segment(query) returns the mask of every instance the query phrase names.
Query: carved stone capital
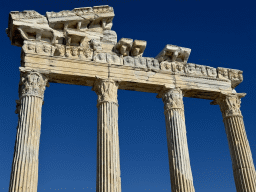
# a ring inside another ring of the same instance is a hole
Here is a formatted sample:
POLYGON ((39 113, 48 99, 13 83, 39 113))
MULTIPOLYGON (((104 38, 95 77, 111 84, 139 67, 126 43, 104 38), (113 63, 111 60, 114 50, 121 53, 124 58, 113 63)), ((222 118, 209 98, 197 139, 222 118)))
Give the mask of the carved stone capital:
POLYGON ((162 99, 164 103, 164 108, 165 112, 169 110, 176 109, 180 109, 184 110, 183 99, 183 94, 181 89, 179 88, 175 88, 171 89, 164 90, 156 97, 162 98, 162 99))
POLYGON ((27 72, 21 72, 21 77, 19 87, 19 94, 20 98, 24 96, 34 96, 39 97, 43 99, 44 97, 44 95, 45 87, 48 86, 48 78, 45 76, 37 72, 31 71, 27 72))
POLYGON ((112 80, 107 80, 109 79, 104 80, 100 79, 97 79, 95 82, 93 87, 92 90, 95 91, 98 96, 98 104, 96 105, 99 105, 104 102, 113 102, 117 104, 118 103, 117 98, 118 83, 112 80))
POLYGON ((222 95, 217 98, 212 102, 211 103, 212 105, 216 105, 218 104, 222 113, 223 119, 227 117, 234 116, 240 116, 242 117, 241 111, 240 110, 241 98, 245 96, 247 94, 243 93, 231 93, 233 94, 226 95, 222 95))

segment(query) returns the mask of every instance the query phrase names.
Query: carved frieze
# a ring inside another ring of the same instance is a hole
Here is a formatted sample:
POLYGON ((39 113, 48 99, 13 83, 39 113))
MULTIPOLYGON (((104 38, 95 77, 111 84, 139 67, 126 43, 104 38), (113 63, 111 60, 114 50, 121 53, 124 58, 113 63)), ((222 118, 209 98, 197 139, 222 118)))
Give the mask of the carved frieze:
POLYGON ((129 56, 127 56, 123 58, 124 66, 129 66, 134 67, 135 66, 135 62, 133 57, 129 56))
POLYGON ((225 79, 225 80, 229 79, 228 73, 228 69, 226 68, 218 67, 217 70, 218 78, 221 79, 225 79))
POLYGON ((53 49, 53 46, 49 44, 40 42, 30 41, 24 41, 24 43, 22 47, 22 51, 25 53, 35 53, 40 55, 53 56, 55 49, 53 49))
POLYGON ((160 68, 158 60, 155 60, 157 59, 147 57, 146 59, 147 65, 147 67, 148 69, 159 70, 160 68))
POLYGON ((56 45, 55 48, 54 52, 54 56, 57 56, 64 57, 66 52, 65 47, 64 45, 56 45))
POLYGON ((79 54, 79 59, 84 60, 92 60, 93 56, 93 49, 92 49, 89 47, 80 47, 78 48, 79 54))
POLYGON ((121 58, 118 56, 114 54, 111 54, 107 53, 107 63, 113 64, 116 65, 123 65, 123 63, 122 58, 121 58))
POLYGON ((172 73, 172 63, 167 61, 164 61, 160 63, 160 69, 166 71, 171 71, 172 73))
POLYGON ((234 88, 243 81, 243 71, 234 69, 230 69, 228 70, 229 72, 229 79, 230 79, 232 83, 231 87, 232 85, 232 88, 234 88))
POLYGON ((183 63, 177 62, 172 62, 172 70, 175 74, 179 74, 180 75, 185 74, 185 65, 183 63))
POLYGON ((135 57, 134 60, 135 67, 143 68, 147 68, 146 59, 147 58, 141 57, 135 57))
POLYGON ((211 67, 207 66, 206 67, 208 77, 212 77, 216 78, 217 74, 217 72, 216 68, 211 67))
POLYGON ((64 57, 77 59, 86 60, 92 60, 93 54, 93 49, 87 46, 82 47, 78 46, 70 46, 60 45, 58 44, 54 46, 53 45, 41 42, 31 41, 24 41, 24 45, 22 47, 22 51, 25 53, 31 53, 40 55, 53 56, 64 57))
POLYGON ((155 58, 143 57, 142 56, 148 42, 141 40, 135 40, 127 38, 122 38, 117 42, 117 36, 116 32, 111 30, 112 24, 112 20, 114 16, 113 8, 108 6, 97 6, 93 7, 88 7, 76 8, 70 11, 51 12, 47 12, 45 17, 35 11, 11 12, 9 16, 9 24, 6 32, 13 45, 22 46, 22 60, 26 54, 35 54, 53 57, 61 57, 71 59, 75 59, 88 61, 89 60, 101 63, 141 68, 147 71, 152 70, 156 72, 161 70, 172 75, 176 74, 178 75, 201 78, 214 79, 222 81, 231 82, 231 88, 234 88, 243 81, 242 71, 238 70, 219 67, 217 69, 212 67, 191 63, 187 63, 191 49, 168 44, 165 47, 155 58))
POLYGON ((94 56, 93 60, 97 62, 103 63, 107 63, 107 54, 105 53, 96 53, 94 56))
POLYGON ((95 91, 98 96, 98 105, 102 103, 103 102, 113 102, 117 104, 117 97, 118 83, 114 81, 110 80, 105 80, 97 79, 94 83, 92 90, 95 91))
POLYGON ((192 63, 189 63, 185 65, 185 72, 187 75, 196 76, 197 76, 196 65, 192 63))

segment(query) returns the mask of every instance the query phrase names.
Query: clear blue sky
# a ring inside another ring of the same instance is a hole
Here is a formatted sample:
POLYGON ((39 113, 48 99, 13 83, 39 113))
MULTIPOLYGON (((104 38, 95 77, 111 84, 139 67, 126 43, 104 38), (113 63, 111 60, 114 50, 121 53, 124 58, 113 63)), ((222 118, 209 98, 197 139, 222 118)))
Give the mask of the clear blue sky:
MULTIPOLYGON (((1 5, 0 35, 1 41, 0 80, 0 192, 8 191, 18 118, 14 112, 18 95, 20 56, 21 48, 12 46, 5 32, 8 25, 8 15, 10 11, 34 10, 44 15, 46 11, 72 10, 73 8, 103 5, 113 6, 115 14, 113 29, 117 32, 118 40, 123 37, 148 41, 144 56, 149 57, 154 57, 163 49, 166 44, 172 44, 193 49, 188 62, 217 67, 224 67, 244 70, 244 82, 237 87, 237 92, 246 92, 247 96, 243 98, 241 108, 255 165, 256 155, 256 118, 255 114, 256 104, 255 72, 256 28, 255 5, 253 1, 189 0, 168 0, 164 1, 134 0, 110 0, 94 1, 74 0, 70 1, 54 0, 2 0, 1 5)), ((42 121, 39 160, 39 174, 38 191, 67 191, 88 192, 95 191, 96 183, 96 175, 97 95, 88 87, 50 83, 50 87, 45 90, 45 103, 42 110, 42 121)), ((118 90, 119 112, 119 130, 122 192, 136 192, 149 191, 153 192, 170 191, 170 181, 165 123, 162 100, 156 98, 156 94, 118 90)), ((185 112, 188 142, 192 171, 196 192, 235 192, 235 187, 229 150, 221 113, 218 106, 211 106, 210 101, 188 98, 184 98, 185 112)))

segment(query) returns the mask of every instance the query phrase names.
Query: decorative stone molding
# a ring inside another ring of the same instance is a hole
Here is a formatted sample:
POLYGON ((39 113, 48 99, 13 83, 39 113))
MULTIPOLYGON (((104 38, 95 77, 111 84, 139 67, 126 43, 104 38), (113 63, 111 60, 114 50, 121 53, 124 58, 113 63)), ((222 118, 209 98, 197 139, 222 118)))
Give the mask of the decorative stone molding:
POLYGON ((121 56, 125 57, 125 56, 142 57, 144 51, 146 47, 147 42, 142 40, 135 40, 127 38, 121 38, 117 44, 116 44, 115 48, 115 52, 121 56))
POLYGON ((220 79, 228 79, 228 69, 226 68, 219 67, 217 68, 218 76, 216 76, 220 79))
POLYGON ((134 40, 131 50, 131 55, 134 56, 142 57, 143 54, 146 47, 147 42, 142 40, 134 40))
POLYGON ((117 36, 115 31, 110 30, 112 26, 112 20, 114 16, 113 8, 108 6, 97 6, 91 7, 76 8, 70 11, 51 12, 47 12, 45 16, 41 15, 35 11, 11 12, 9 16, 9 25, 6 31, 13 45, 22 46, 22 51, 24 55, 32 53, 45 56, 58 57, 88 61, 92 61, 114 65, 122 65, 136 68, 140 68, 146 71, 150 70, 155 72, 162 71, 166 72, 171 75, 177 75, 191 77, 217 80, 222 81, 231 82, 231 88, 234 88, 243 81, 242 71, 234 69, 229 69, 221 67, 215 68, 208 66, 200 65, 192 63, 187 63, 191 49, 168 44, 165 47, 154 59, 150 57, 142 57, 144 51, 146 47, 147 42, 142 40, 135 40, 127 38, 122 38, 117 42, 117 36))
POLYGON ((30 71, 28 72, 21 72, 21 76, 19 88, 19 92, 20 98, 26 96, 33 96, 38 97, 42 99, 44 98, 44 95, 45 87, 48 86, 48 80, 46 76, 34 71, 30 71))
POLYGON ((122 55, 123 57, 131 55, 130 54, 130 53, 132 46, 133 40, 128 38, 121 38, 116 45, 115 48, 116 53, 122 55))
POLYGON ((165 47, 155 58, 156 59, 160 62, 165 61, 169 61, 171 62, 178 61, 182 62, 187 63, 191 50, 192 49, 181 47, 174 45, 167 44, 165 47))
POLYGON ((9 24, 6 32, 11 41, 12 45, 23 46, 25 40, 30 40, 40 42, 40 41, 48 43, 52 45, 58 44, 70 46, 86 46, 88 42, 92 39, 103 40, 107 44, 116 44, 116 33, 111 30, 114 13, 113 8, 106 5, 103 6, 88 7, 82 8, 77 8, 71 11, 66 10, 55 13, 56 12, 47 12, 45 17, 42 15, 35 11, 10 12, 9 19, 9 24), (107 33, 103 32, 107 30, 107 33))
POLYGON ((174 88, 172 89, 165 89, 160 92, 157 97, 162 99, 164 103, 164 108, 165 112, 172 109, 180 109, 184 110, 183 99, 183 94, 181 89, 179 88, 174 88))
POLYGON ((123 61, 122 58, 121 58, 114 54, 107 53, 107 63, 108 63, 116 65, 123 65, 123 61))
POLYGON ((232 88, 234 88, 238 85, 243 81, 243 71, 234 69, 229 69, 229 79, 231 80, 231 84, 232 88))
POLYGON ((159 70, 160 68, 158 60, 153 58, 146 57, 147 67, 148 69, 155 70, 159 70))
POLYGON ((222 113, 223 119, 228 117, 235 116, 241 116, 242 118, 242 115, 240 110, 241 98, 245 96, 247 94, 245 93, 233 93, 229 95, 222 95, 217 98, 212 102, 211 101, 211 105, 216 105, 218 104, 222 113))
POLYGON ((99 105, 104 102, 112 102, 117 104, 118 103, 117 98, 118 83, 112 80, 106 79, 107 80, 97 79, 94 83, 92 90, 95 91, 98 96, 98 104, 96 105, 99 105))
MULTIPOLYGON (((51 45, 47 43, 31 41, 27 40, 29 41, 24 41, 24 43, 22 47, 22 51, 25 53, 35 53, 40 55, 53 56, 54 54, 54 52, 57 47, 55 48, 51 45)), ((61 45, 58 45, 58 49, 61 55, 62 53, 63 55, 63 51, 64 51, 61 45)))

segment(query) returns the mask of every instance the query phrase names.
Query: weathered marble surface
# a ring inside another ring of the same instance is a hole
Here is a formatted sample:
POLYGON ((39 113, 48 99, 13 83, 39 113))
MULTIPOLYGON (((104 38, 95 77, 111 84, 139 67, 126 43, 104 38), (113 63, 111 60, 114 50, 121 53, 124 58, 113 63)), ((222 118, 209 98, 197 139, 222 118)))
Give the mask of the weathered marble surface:
POLYGON ((175 192, 195 192, 191 168, 187 141, 185 119, 184 114, 183 95, 182 90, 176 88, 172 89, 162 90, 158 96, 158 97, 163 99, 164 105, 164 109, 166 125, 166 130, 168 150, 171 185, 171 190, 175 192))
POLYGON ((116 32, 111 29, 113 24, 114 12, 112 7, 106 5, 102 6, 85 7, 57 12, 46 12, 46 17, 33 10, 20 12, 16 11, 10 12, 7 33, 12 45, 21 47, 21 70, 20 98, 17 102, 17 112, 19 116, 19 122, 9 191, 37 192, 38 166, 38 155, 41 119, 41 110, 46 82, 73 84, 91 86, 98 96, 98 133, 97 156, 97 192, 121 192, 120 164, 118 126, 118 114, 117 93, 118 89, 132 90, 155 93, 163 99, 165 107, 166 125, 172 187, 172 191, 187 192, 195 191, 193 184, 187 142, 183 103, 182 96, 214 100, 214 104, 219 104, 222 111, 231 154, 236 185, 239 192, 255 192, 255 186, 256 176, 249 145, 246 135, 240 110, 240 100, 241 94, 236 94, 234 88, 243 81, 243 75, 241 70, 218 67, 217 68, 187 62, 192 49, 167 44, 161 52, 155 57, 143 57, 147 44, 145 40, 135 40, 128 38, 121 38, 118 42, 116 32), (25 136, 29 144, 24 143, 25 136))
POLYGON ((97 165, 96 188, 96 192, 121 192, 120 161, 119 145, 118 124, 118 104, 117 99, 118 83, 110 80, 103 80, 97 79, 94 84, 93 89, 98 96, 98 100, 97 105, 98 109, 97 136, 97 165))
POLYGON ((210 104, 218 104, 222 113, 224 123, 228 141, 232 163, 233 173, 237 192, 256 192, 256 174, 255 167, 253 162, 252 155, 250 147, 245 130, 243 118, 242 114, 240 110, 241 98, 247 94, 239 93, 234 93, 227 95, 222 95, 210 104))
POLYGON ((215 99, 219 93, 231 93, 234 88, 243 81, 243 75, 241 70, 223 68, 221 67, 216 68, 192 63, 187 63, 191 49, 169 44, 155 57, 143 57, 147 42, 143 40, 135 40, 127 38, 121 38, 117 43, 117 35, 115 31, 111 30, 114 13, 113 8, 106 5, 101 6, 76 8, 70 11, 48 12, 43 16, 35 11, 11 12, 9 16, 9 23, 6 31, 13 45, 22 46, 22 66, 28 69, 41 70, 47 70, 49 74, 49 82, 87 85, 92 86, 95 76, 102 78, 110 78, 120 81, 120 89, 134 90, 158 93, 164 87, 170 88, 179 87, 186 91, 184 96, 208 99, 215 99))
POLYGON ((42 106, 45 87, 47 84, 47 78, 39 73, 35 72, 25 72, 21 74, 21 78, 20 82, 19 93, 20 99, 16 101, 17 105, 16 113, 18 114, 18 123, 17 132, 14 150, 14 155, 13 159, 11 175, 9 187, 9 192, 37 192, 38 176, 38 170, 39 162, 38 158, 39 154, 39 146, 41 130, 41 112, 42 106))

